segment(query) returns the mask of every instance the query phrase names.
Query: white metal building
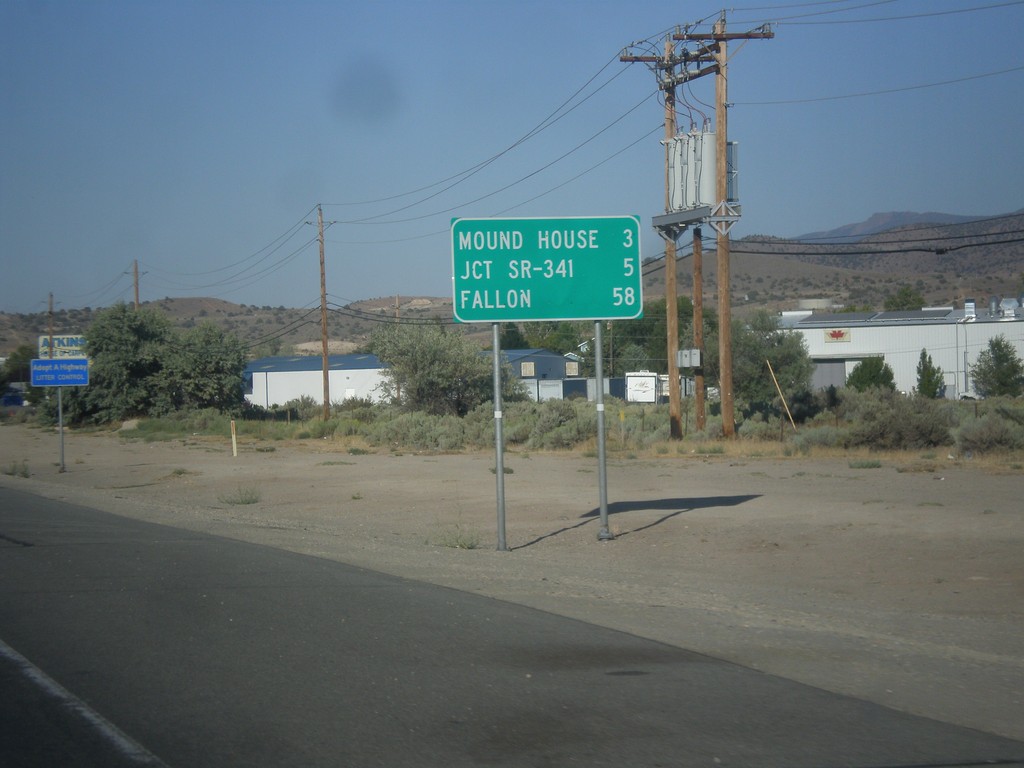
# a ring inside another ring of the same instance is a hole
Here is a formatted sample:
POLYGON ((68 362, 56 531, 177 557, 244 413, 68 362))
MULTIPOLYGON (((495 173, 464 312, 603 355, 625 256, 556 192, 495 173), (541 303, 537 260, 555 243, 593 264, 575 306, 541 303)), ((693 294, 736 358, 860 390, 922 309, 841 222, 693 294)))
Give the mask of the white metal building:
MULTIPOLYGON (((266 408, 282 405, 305 396, 323 404, 323 359, 319 356, 263 357, 250 363, 245 370, 245 399, 252 404, 266 408)), ((336 403, 355 398, 368 399, 377 402, 382 400, 382 364, 376 356, 367 354, 347 354, 328 356, 328 379, 331 402, 336 403)))
POLYGON ((814 388, 842 387, 853 368, 865 358, 881 356, 893 372, 897 389, 909 393, 917 387, 917 368, 922 348, 931 356, 933 364, 943 370, 947 398, 977 397, 970 371, 980 353, 986 349, 991 339, 1001 335, 1012 344, 1018 355, 1024 358, 1024 310, 1020 299, 993 300, 985 308, 977 308, 969 299, 961 311, 950 308, 928 308, 917 311, 903 311, 823 314, 806 311, 783 312, 780 327, 801 333, 816 367, 813 382, 814 388))

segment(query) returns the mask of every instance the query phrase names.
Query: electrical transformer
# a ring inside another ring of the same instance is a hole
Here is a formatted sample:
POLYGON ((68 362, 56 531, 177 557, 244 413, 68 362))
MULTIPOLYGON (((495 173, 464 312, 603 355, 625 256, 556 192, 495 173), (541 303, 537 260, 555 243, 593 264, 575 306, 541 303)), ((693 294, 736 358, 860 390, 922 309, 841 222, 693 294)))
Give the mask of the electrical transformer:
MULTIPOLYGON (((707 206, 713 207, 720 202, 716 193, 716 136, 714 132, 702 131, 693 131, 662 142, 668 146, 668 202, 670 211, 682 211, 707 206)), ((735 142, 727 142, 727 202, 738 201, 738 148, 735 142)))

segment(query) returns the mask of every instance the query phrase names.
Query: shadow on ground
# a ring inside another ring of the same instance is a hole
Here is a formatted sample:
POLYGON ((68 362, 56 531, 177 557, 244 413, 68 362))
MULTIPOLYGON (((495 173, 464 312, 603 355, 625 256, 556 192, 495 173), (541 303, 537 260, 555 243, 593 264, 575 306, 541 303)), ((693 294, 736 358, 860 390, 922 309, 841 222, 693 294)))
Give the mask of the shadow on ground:
MULTIPOLYGON (((621 537, 657 526, 682 514, 700 509, 719 507, 736 506, 758 498, 757 494, 688 498, 677 498, 613 502, 608 505, 608 515, 645 511, 666 511, 666 514, 644 525, 621 532, 616 536, 621 537)), ((600 508, 595 508, 582 514, 580 522, 540 536, 512 549, 522 549, 586 525, 600 516, 600 508)))

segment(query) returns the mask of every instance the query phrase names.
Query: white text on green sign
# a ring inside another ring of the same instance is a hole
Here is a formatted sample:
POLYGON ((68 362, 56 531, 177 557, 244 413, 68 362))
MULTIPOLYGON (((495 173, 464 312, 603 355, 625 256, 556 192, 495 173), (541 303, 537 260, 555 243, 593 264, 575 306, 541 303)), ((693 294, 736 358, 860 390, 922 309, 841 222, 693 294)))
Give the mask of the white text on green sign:
POLYGON ((455 319, 464 322, 504 322, 542 320, 630 319, 642 316, 642 287, 639 218, 632 216, 545 219, 457 219, 452 222, 453 302, 455 319))

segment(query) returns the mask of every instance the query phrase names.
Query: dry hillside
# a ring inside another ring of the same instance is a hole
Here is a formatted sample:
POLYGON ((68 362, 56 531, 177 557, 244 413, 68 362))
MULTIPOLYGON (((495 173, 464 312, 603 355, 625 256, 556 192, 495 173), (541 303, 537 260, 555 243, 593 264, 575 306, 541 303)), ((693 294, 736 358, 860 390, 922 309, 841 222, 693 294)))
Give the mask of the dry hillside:
MULTIPOLYGON (((791 240, 756 235, 732 242, 731 261, 733 307, 738 315, 757 307, 778 310, 795 308, 801 300, 826 300, 840 305, 881 308, 886 297, 904 285, 916 289, 930 305, 962 304, 964 297, 985 301, 992 295, 1016 296, 1024 292, 1024 211, 1010 215, 973 220, 936 213, 934 225, 921 221, 925 214, 878 214, 866 222, 791 240)), ((255 355, 301 352, 319 354, 321 347, 320 310, 241 305, 211 298, 167 298, 144 304, 166 313, 176 326, 185 329, 207 320, 237 334, 255 355)), ((452 320, 451 297, 399 297, 391 296, 365 300, 329 311, 328 330, 332 352, 349 352, 364 345, 376 324, 395 317, 452 320)), ((45 313, 13 314, 0 312, 0 358, 23 344, 36 345, 38 336, 51 330, 51 319, 45 313)), ((51 332, 58 334, 82 334, 92 321, 93 307, 55 311, 51 332)), ((718 275, 713 234, 708 227, 704 234, 704 306, 715 306, 718 275)), ((686 238, 679 244, 678 293, 693 295, 692 261, 686 238)), ((645 291, 648 299, 664 296, 664 259, 645 264, 645 291)))

